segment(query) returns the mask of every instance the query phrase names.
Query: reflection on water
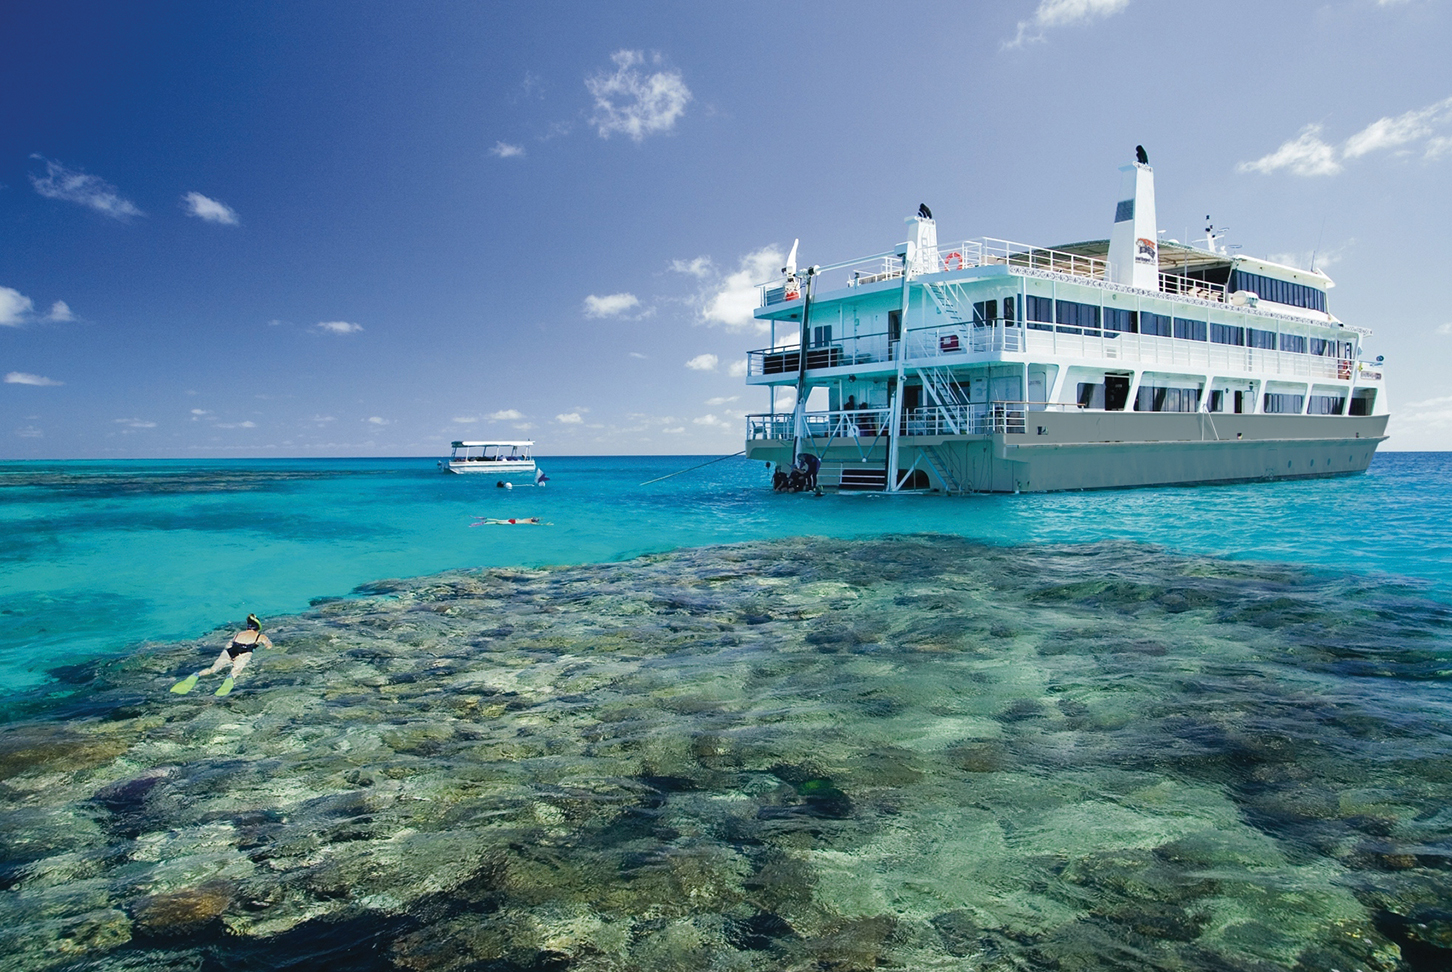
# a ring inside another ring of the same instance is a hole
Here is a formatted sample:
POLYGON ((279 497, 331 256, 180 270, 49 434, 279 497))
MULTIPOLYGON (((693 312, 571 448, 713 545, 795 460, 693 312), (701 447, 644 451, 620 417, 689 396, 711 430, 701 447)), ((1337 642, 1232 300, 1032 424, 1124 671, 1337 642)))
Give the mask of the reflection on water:
POLYGON ((209 661, 217 646, 191 641, 60 673, 65 693, 33 698, 0 735, 0 948, 7 968, 270 968, 303 961, 335 968, 428 970, 617 969, 1435 969, 1452 957, 1452 725, 1446 695, 1452 664, 1448 609, 1408 590, 1116 544, 999 548, 941 535, 859 540, 796 539, 707 548, 594 567, 466 572, 374 585, 269 629, 278 650, 262 653, 229 697, 169 694, 171 681, 209 661))

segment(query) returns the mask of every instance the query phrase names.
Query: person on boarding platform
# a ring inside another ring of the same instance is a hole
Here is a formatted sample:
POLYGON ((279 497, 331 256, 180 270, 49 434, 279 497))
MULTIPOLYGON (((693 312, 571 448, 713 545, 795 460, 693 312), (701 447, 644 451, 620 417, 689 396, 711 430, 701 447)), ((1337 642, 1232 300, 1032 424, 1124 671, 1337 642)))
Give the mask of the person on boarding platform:
POLYGON ((820 467, 820 459, 813 454, 803 453, 798 459, 798 466, 802 471, 804 479, 803 489, 815 491, 818 485, 818 474, 820 467))

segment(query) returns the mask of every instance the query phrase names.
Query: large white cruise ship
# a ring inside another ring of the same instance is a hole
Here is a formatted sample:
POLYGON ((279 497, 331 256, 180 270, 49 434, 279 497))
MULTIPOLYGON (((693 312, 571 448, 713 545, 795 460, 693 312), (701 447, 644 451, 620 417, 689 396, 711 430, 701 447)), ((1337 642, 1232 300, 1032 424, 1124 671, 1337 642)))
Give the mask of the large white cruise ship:
POLYGON ((1017 492, 1314 477, 1363 472, 1385 436, 1388 413, 1381 360, 1361 361, 1363 329, 1342 323, 1326 309, 1327 275, 1227 252, 1209 226, 1202 248, 1159 238, 1155 214, 1153 172, 1141 147, 1137 162, 1126 165, 1110 238, 1047 248, 988 238, 941 246, 927 206, 909 220, 913 238, 886 252, 827 266, 797 268, 795 244, 782 280, 762 286, 757 319, 771 323, 772 346, 749 353, 747 384, 768 386, 771 408, 747 417, 746 456, 789 467, 806 455, 821 488, 1017 492))

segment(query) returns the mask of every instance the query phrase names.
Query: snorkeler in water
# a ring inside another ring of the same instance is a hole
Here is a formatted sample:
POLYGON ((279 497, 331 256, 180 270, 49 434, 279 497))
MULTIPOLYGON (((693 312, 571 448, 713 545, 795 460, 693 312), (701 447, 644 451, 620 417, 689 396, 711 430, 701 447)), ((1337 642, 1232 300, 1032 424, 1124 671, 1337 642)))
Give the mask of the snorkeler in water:
POLYGON ((470 524, 471 527, 482 525, 552 525, 542 521, 539 517, 519 518, 509 518, 505 519, 480 517, 476 516, 475 522, 470 524))
POLYGON ((261 632, 260 622, 255 614, 248 614, 245 629, 234 634, 229 645, 225 647, 211 666, 187 677, 172 686, 171 692, 181 695, 189 693, 196 685, 200 677, 209 676, 230 666, 230 671, 214 694, 218 696, 227 696, 232 690, 236 679, 251 661, 254 650, 259 646, 271 648, 273 643, 261 632))

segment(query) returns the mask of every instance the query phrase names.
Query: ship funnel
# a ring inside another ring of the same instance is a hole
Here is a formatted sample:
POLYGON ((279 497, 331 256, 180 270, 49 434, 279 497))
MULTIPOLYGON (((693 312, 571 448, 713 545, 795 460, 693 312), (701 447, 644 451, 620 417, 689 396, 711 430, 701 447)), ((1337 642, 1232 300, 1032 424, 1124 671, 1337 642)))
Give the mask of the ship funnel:
POLYGON ((1158 243, 1153 176, 1153 171, 1142 148, 1137 148, 1137 157, 1142 160, 1121 167, 1122 178, 1109 247, 1109 279, 1113 282, 1149 290, 1158 290, 1158 243))
POLYGON ((936 224, 926 204, 921 204, 915 216, 907 218, 906 223, 915 224, 915 233, 910 242, 907 259, 913 264, 912 273, 934 272, 943 268, 939 266, 938 246, 936 224))
POLYGON ((797 252, 798 252, 799 239, 795 239, 782 272, 787 276, 795 276, 797 268, 796 263, 797 252))

